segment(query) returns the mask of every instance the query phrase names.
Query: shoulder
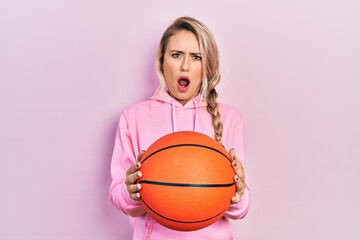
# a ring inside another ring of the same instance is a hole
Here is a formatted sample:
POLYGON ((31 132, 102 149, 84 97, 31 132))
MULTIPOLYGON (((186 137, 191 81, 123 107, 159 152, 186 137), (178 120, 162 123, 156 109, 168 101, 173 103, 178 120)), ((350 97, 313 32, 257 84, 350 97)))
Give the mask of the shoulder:
POLYGON ((164 104, 163 102, 155 100, 151 98, 148 99, 129 106, 124 109, 123 110, 121 116, 126 119, 127 122, 137 123, 140 122, 144 122, 146 118, 147 119, 151 119, 155 116, 157 116, 162 113, 167 106, 167 105, 172 106, 168 104, 164 104))
POLYGON ((148 99, 143 101, 142 101, 129 106, 124 109, 123 108, 122 114, 125 115, 131 115, 139 113, 150 107, 150 102, 152 102, 148 99))
POLYGON ((119 124, 128 126, 127 125, 135 121, 136 121, 137 118, 146 112, 148 112, 144 109, 147 109, 149 104, 149 100, 145 100, 126 107, 125 108, 121 110, 121 113, 119 119, 119 124))
POLYGON ((221 118, 226 119, 235 119, 239 121, 242 121, 243 117, 243 115, 240 110, 239 110, 235 107, 225 103, 219 102, 219 110, 221 114, 221 118))

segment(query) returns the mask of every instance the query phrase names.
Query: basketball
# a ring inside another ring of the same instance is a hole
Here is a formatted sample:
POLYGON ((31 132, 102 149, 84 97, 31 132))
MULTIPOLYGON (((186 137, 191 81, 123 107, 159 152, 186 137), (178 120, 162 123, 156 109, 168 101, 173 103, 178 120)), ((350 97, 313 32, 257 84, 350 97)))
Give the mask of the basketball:
POLYGON ((235 195, 236 189, 234 178, 235 172, 232 166, 232 159, 224 147, 212 138, 206 135, 200 133, 187 131, 182 131, 169 134, 162 137, 153 143, 145 152, 140 160, 142 165, 140 170, 143 175, 138 181, 142 187, 139 192, 141 196, 140 202, 147 213, 156 221, 164 226, 175 230, 186 231, 190 231, 203 228, 215 222, 224 215, 231 203, 231 198, 235 195))

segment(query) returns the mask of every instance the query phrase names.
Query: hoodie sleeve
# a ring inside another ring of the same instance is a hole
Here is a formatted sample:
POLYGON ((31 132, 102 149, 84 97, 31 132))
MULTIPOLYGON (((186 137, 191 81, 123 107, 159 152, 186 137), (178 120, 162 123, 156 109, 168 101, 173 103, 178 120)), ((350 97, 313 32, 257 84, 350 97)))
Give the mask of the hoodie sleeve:
POLYGON ((131 165, 135 162, 136 158, 136 154, 134 150, 131 137, 129 133, 129 128, 127 120, 124 113, 120 117, 119 122, 117 126, 114 146, 111 164, 111 173, 112 181, 109 192, 110 196, 110 200, 114 206, 126 214, 135 217, 142 215, 144 211, 141 205, 130 198, 127 188, 125 184, 126 172, 131 165))
MULTIPOLYGON (((244 134, 243 119, 241 114, 239 112, 238 117, 234 118, 235 119, 233 127, 230 129, 234 129, 232 133, 232 138, 230 142, 230 147, 235 149, 235 152, 237 156, 243 164, 245 168, 244 161, 245 157, 244 150, 244 134)), ((230 219, 239 219, 244 218, 247 214, 249 210, 250 204, 250 191, 248 187, 248 178, 246 174, 246 180, 247 186, 241 198, 241 201, 237 204, 231 204, 231 205, 226 214, 230 219)))
POLYGON ((244 218, 247 214, 249 209, 250 203, 249 193, 249 188, 247 187, 244 192, 244 193, 241 198, 241 201, 237 204, 232 204, 226 213, 226 217, 227 216, 231 219, 240 219, 244 218))

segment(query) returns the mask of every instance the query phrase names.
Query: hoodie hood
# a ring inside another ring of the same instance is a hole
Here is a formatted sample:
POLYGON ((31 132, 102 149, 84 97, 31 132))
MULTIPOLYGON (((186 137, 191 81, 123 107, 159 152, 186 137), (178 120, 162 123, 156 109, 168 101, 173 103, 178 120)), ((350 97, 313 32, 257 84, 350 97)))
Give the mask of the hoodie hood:
POLYGON ((206 100, 202 98, 200 94, 199 94, 184 105, 183 105, 176 100, 172 97, 169 94, 166 90, 162 90, 164 91, 158 91, 149 99, 152 100, 159 101, 165 103, 171 104, 175 104, 175 107, 180 108, 187 108, 206 107, 207 105, 206 100))
POLYGON ((171 110, 173 131, 174 132, 178 131, 176 114, 176 110, 179 109, 194 109, 195 111, 194 122, 193 126, 193 131, 197 131, 198 117, 199 108, 202 108, 207 106, 206 100, 202 98, 200 94, 199 94, 194 98, 190 100, 184 105, 183 105, 172 97, 171 97, 167 91, 163 90, 164 91, 157 91, 150 99, 150 100, 157 101, 163 103, 168 104, 171 106, 171 110))

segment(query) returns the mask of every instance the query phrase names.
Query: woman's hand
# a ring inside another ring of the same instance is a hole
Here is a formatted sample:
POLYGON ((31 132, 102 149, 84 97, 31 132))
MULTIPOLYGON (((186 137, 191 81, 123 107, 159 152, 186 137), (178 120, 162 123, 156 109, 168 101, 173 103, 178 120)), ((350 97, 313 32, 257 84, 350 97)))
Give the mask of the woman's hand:
POLYGON ((125 184, 126 184, 129 195, 131 199, 137 202, 139 202, 140 197, 140 193, 138 192, 141 188, 141 184, 135 182, 140 178, 141 178, 142 174, 139 170, 141 166, 140 160, 144 152, 145 151, 141 151, 137 157, 137 158, 136 162, 132 165, 130 167, 127 171, 126 174, 125 184))
POLYGON ((244 193, 246 187, 245 178, 245 170, 241 162, 237 157, 233 148, 231 148, 229 152, 230 155, 233 161, 232 164, 236 174, 234 177, 235 182, 236 186, 237 189, 234 197, 232 197, 231 202, 232 204, 236 204, 240 202, 241 198, 241 197, 244 193))

